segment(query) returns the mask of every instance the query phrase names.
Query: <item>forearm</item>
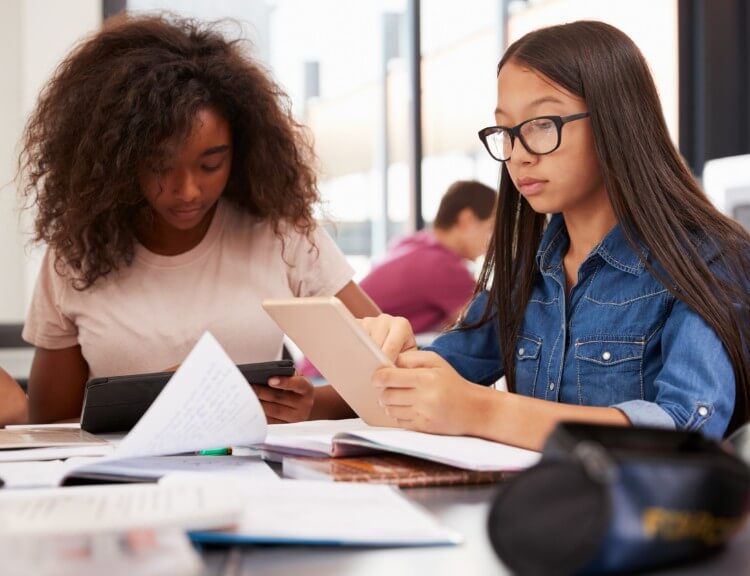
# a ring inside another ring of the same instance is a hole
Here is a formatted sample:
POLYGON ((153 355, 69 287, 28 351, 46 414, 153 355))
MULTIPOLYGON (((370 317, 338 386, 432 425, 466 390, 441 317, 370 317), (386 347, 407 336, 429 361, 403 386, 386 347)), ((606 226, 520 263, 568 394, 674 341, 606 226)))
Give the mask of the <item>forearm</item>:
POLYGON ((47 423, 80 418, 85 386, 89 373, 88 366, 82 354, 79 346, 66 349, 52 350, 37 348, 33 360, 29 378, 28 390, 29 406, 29 422, 34 423, 47 423))
POLYGON ((340 419, 357 417, 355 413, 334 389, 329 385, 314 388, 314 403, 309 420, 315 420, 340 419))
POLYGON ((564 421, 577 421, 598 424, 627 426, 631 423, 622 412, 614 408, 585 406, 558 403, 529 397, 514 393, 502 392, 483 387, 475 392, 473 400, 476 409, 471 411, 480 417, 471 418, 469 423, 470 435, 535 450, 541 450, 549 434, 558 423, 564 421))
POLYGON ((0 426, 7 424, 18 424, 27 422, 27 403, 26 396, 18 384, 4 371, 0 368, 0 426))

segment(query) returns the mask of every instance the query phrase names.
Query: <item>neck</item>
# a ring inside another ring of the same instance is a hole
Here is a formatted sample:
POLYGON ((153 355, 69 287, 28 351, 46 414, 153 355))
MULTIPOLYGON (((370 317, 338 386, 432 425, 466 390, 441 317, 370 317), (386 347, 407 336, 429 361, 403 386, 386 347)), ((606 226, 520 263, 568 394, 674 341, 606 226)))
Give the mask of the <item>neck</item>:
POLYGON ((572 257, 582 259, 586 258, 611 230, 618 223, 608 198, 605 197, 605 201, 592 206, 588 206, 583 209, 570 210, 563 213, 563 217, 565 222, 570 242, 567 254, 572 257))
POLYGON ((186 230, 179 230, 167 225, 157 217, 142 227, 137 235, 140 243, 151 252, 164 256, 175 256, 186 252, 196 247, 204 238, 210 226, 216 211, 215 205, 200 223, 193 228, 186 230))
POLYGON ((432 232, 438 243, 448 250, 465 258, 463 246, 458 234, 456 234, 455 229, 445 229, 435 228, 432 232))

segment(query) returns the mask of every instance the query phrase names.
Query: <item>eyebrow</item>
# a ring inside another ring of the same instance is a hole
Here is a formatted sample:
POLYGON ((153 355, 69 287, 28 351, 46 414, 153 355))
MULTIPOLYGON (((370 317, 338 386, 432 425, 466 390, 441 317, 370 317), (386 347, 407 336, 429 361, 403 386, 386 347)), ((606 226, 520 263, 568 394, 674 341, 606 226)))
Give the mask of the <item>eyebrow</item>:
MULTIPOLYGON (((532 101, 528 106, 529 108, 533 108, 541 104, 548 103, 563 104, 563 101, 553 96, 545 96, 532 101)), ((498 106, 495 110, 495 114, 504 114, 503 110, 498 106)))
POLYGON ((202 152, 201 156, 207 156, 225 152, 230 149, 229 145, 222 145, 213 147, 207 149, 202 152))

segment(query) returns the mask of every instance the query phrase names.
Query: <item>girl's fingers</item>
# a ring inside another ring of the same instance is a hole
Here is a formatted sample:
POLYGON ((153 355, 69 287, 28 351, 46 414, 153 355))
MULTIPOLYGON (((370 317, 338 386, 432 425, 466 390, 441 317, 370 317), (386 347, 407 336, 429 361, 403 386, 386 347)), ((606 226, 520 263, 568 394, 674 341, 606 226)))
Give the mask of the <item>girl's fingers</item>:
POLYGON ((413 370, 406 370, 398 368, 392 368, 386 367, 379 369, 373 374, 372 384, 377 388, 414 388, 416 384, 415 375, 413 370))
POLYGON ((398 421, 399 423, 404 422, 409 422, 413 421, 416 415, 412 407, 398 406, 388 406, 384 408, 387 415, 392 418, 398 421))
POLYGON ((386 388, 381 392, 379 400, 380 404, 385 407, 398 406, 413 406, 417 399, 417 390, 413 388, 386 388))
POLYGON ((444 360, 435 353, 433 352, 417 351, 410 351, 400 354, 396 360, 396 366, 400 368, 435 368, 443 365, 444 360))
POLYGON ((298 394, 303 395, 312 389, 312 385, 306 377, 296 375, 289 377, 273 377, 268 380, 268 385, 272 388, 278 390, 284 390, 298 394))
POLYGON ((261 385, 254 385, 250 385, 261 402, 265 404, 275 404, 295 409, 300 403, 301 396, 294 392, 276 389, 261 385))
POLYGON ((269 403, 263 402, 262 406, 266 415, 267 421, 270 423, 272 419, 276 423, 283 422, 293 422, 299 420, 295 409, 290 407, 275 403, 269 403))

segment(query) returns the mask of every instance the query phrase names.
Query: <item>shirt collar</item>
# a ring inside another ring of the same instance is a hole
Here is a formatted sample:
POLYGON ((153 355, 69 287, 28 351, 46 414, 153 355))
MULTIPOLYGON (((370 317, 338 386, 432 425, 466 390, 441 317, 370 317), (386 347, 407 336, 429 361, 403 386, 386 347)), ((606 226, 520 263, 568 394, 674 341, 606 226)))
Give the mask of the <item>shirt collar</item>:
MULTIPOLYGON (((621 226, 618 223, 592 251, 590 256, 597 254, 611 266, 619 270, 637 276, 641 274, 644 268, 649 252, 647 247, 639 242, 640 254, 632 250, 623 233, 621 226)), ((554 214, 548 224, 540 244, 536 257, 538 268, 544 273, 549 273, 561 267, 565 251, 569 243, 567 231, 562 214, 554 214)))

